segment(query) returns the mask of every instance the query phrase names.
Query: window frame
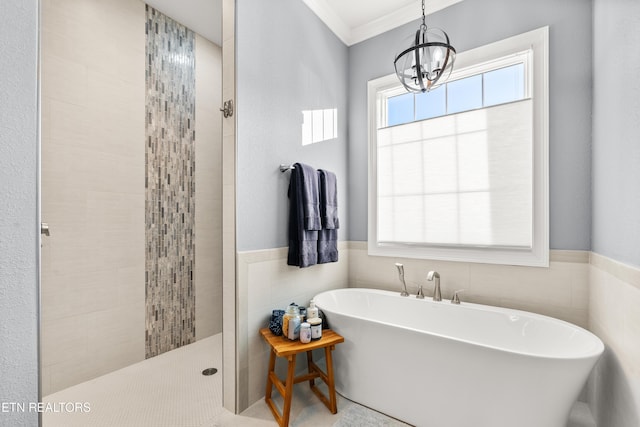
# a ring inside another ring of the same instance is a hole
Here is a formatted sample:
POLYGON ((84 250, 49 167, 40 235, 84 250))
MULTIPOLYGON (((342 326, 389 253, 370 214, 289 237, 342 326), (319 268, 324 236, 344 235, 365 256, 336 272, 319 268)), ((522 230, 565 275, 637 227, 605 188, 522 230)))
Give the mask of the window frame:
POLYGON ((394 73, 368 82, 368 156, 369 160, 368 189, 368 255, 496 264, 549 267, 549 205, 548 150, 549 128, 548 26, 457 54, 456 63, 457 72, 450 77, 449 82, 483 72, 489 64, 497 64, 511 56, 531 49, 529 60, 532 72, 528 73, 525 66, 525 95, 533 102, 533 166, 532 248, 510 248, 467 246, 443 246, 408 243, 378 243, 377 228, 378 201, 377 188, 377 135, 379 119, 386 118, 386 97, 379 95, 383 92, 387 97, 402 93, 394 88, 401 86, 394 73))

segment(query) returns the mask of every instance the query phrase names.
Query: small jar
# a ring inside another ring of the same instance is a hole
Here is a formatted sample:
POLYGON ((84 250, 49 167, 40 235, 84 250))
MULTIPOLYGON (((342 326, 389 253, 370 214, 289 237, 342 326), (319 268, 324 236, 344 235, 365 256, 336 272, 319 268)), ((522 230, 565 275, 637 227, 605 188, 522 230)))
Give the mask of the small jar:
POLYGON ((311 333, 310 324, 307 322, 303 322, 300 327, 300 342, 305 344, 310 342, 311 340, 311 333))
POLYGON ((311 340, 317 340, 321 339, 322 335, 322 320, 319 318, 312 318, 307 320, 310 326, 311 336, 311 340))

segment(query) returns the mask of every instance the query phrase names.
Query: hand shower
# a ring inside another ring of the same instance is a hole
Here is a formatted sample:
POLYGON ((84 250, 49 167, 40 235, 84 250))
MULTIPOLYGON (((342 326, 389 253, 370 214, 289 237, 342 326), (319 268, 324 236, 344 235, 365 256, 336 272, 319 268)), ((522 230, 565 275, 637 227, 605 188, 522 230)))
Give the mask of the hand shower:
POLYGON ((403 289, 401 293, 401 296, 409 296, 409 294, 407 291, 406 284, 404 276, 404 268, 403 264, 399 263, 395 263, 396 268, 397 267, 399 278, 403 286, 403 289))

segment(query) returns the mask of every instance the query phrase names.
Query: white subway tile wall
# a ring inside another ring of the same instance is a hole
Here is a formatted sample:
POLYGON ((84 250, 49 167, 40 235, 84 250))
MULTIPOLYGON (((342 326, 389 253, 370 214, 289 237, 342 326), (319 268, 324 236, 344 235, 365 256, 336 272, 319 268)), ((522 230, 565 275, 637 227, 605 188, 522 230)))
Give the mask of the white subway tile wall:
POLYGON ((50 224, 51 236, 43 240, 42 254, 41 321, 41 351, 42 394, 46 395, 145 359, 144 328, 145 323, 144 286, 145 217, 144 164, 145 9, 143 2, 119 0, 108 2, 89 0, 81 7, 74 1, 42 1, 42 8, 42 219, 50 224))
POLYGON ((195 225, 195 292, 196 340, 222 332, 222 168, 222 127, 221 114, 218 109, 221 104, 222 86, 222 48, 196 34, 196 126, 196 138, 195 145, 197 164, 195 174, 196 184, 195 225))

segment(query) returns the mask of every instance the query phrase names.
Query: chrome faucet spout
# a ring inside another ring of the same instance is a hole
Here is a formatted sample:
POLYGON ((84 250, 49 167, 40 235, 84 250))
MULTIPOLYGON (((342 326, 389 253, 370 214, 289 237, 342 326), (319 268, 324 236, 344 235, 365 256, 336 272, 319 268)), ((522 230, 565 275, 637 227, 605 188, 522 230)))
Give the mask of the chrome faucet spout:
POLYGON ((433 300, 434 301, 441 301, 442 299, 441 295, 440 280, 440 276, 438 272, 434 271, 429 271, 428 275, 427 276, 427 281, 435 281, 433 300))
POLYGON ((397 267, 399 278, 403 286, 401 293, 401 296, 409 296, 409 294, 407 291, 406 284, 404 276, 404 268, 403 264, 399 263, 395 263, 396 268, 397 267))

